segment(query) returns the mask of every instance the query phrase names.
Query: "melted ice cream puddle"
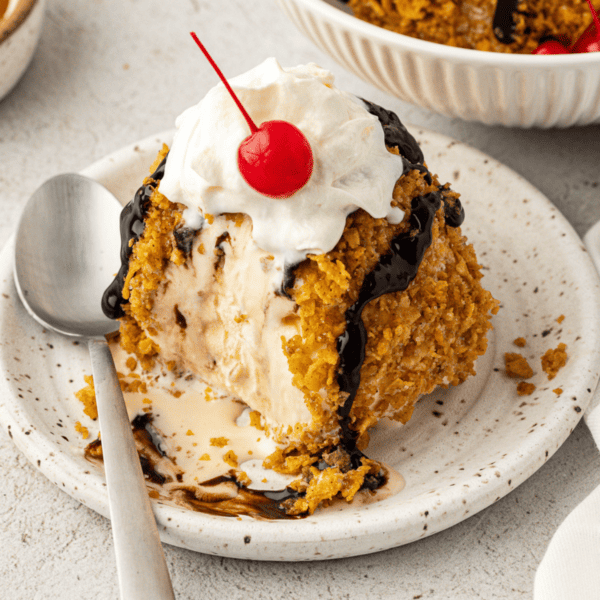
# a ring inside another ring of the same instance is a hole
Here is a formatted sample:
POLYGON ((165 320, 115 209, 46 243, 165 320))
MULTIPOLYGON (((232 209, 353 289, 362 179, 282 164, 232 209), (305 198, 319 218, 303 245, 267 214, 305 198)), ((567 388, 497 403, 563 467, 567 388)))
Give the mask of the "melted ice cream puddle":
MULTIPOLYGON (((276 498, 297 476, 284 475, 262 467, 263 460, 278 447, 264 432, 251 424, 250 409, 239 400, 216 391, 192 377, 176 377, 157 368, 142 375, 138 365, 131 370, 126 363, 132 358, 122 350, 114 339, 110 347, 123 382, 143 381, 147 387, 146 391, 125 391, 124 396, 151 497, 194 510, 222 516, 246 515, 261 519, 301 518, 287 515, 276 498), (276 492, 272 498, 269 492, 276 492)), ((385 466, 387 483, 376 491, 360 490, 350 504, 341 499, 334 499, 328 510, 346 510, 382 501, 400 492, 405 484, 403 477, 392 468, 385 466)), ((89 450, 95 442, 86 449, 86 456, 94 462, 95 456, 89 450)))
MULTIPOLYGON (((262 467, 262 461, 278 447, 263 431, 250 424, 249 410, 245 404, 226 394, 221 394, 198 380, 179 378, 156 370, 142 376, 147 385, 147 392, 125 392, 124 395, 130 420, 147 413, 151 418, 151 428, 156 431, 160 440, 158 449, 173 461, 179 473, 178 485, 191 488, 231 473, 232 469, 239 473, 246 473, 250 480, 244 482, 248 488, 265 490, 284 489, 295 477, 280 474, 262 467)), ((125 366, 128 356, 116 343, 111 343, 111 349, 119 372, 125 374, 128 382, 134 381, 141 371, 138 365, 132 372, 125 366)))

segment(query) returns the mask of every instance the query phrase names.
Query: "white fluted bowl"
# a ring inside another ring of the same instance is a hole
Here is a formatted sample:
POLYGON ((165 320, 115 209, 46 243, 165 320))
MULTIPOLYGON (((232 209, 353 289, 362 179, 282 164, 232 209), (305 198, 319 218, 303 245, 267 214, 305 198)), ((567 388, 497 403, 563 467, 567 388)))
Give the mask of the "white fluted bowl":
POLYGON ((383 29, 358 19, 338 7, 344 6, 335 0, 277 0, 281 8, 297 27, 321 49, 330 55, 344 67, 368 82, 406 101, 444 115, 487 124, 526 127, 564 127, 600 122, 600 53, 542 56, 486 52, 452 47, 416 39, 383 29))

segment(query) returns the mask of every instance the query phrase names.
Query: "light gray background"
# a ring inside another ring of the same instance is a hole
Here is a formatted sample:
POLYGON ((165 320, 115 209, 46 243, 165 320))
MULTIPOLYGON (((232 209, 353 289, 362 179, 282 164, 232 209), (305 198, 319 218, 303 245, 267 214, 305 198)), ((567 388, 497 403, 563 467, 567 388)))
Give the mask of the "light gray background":
MULTIPOLYGON (((470 144, 500 160, 528 179, 553 201, 582 236, 600 216, 600 126, 560 130, 514 130, 449 120, 396 100, 354 77, 304 39, 270 0, 49 0, 44 30, 31 67, 14 90, 0 104, 0 246, 6 242, 29 195, 46 179, 61 172, 77 171, 118 148, 173 126, 176 115, 199 100, 218 79, 188 36, 190 29, 196 31, 228 77, 244 72, 269 56, 276 56, 284 67, 312 61, 332 70, 339 86, 397 111, 405 122, 433 129, 470 144)), ((410 545, 368 556, 320 563, 262 563, 207 556, 168 546, 164 547, 178 599, 403 599, 530 598, 534 574, 551 536, 563 519, 600 481, 600 459, 586 425, 580 424, 556 455, 522 486, 489 508, 449 530, 410 545)), ((34 469, 0 429, 0 597, 13 600, 72 599, 110 599, 118 597, 109 522, 65 495, 34 469)))

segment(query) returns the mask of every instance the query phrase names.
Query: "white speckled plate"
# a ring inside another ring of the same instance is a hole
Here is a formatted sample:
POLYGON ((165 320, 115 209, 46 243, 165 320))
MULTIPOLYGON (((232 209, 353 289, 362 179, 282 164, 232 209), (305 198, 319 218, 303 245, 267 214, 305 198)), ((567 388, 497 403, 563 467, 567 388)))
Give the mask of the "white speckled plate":
MULTIPOLYGON (((535 472, 560 446, 581 418, 598 380, 600 363, 600 290, 598 276, 579 238, 563 217, 543 195, 511 170, 476 150, 438 134, 416 130, 430 167, 462 193, 467 216, 463 229, 476 248, 485 273, 484 283, 502 303, 488 352, 478 365, 478 375, 459 387, 438 392, 421 400, 410 423, 403 428, 387 424, 375 431, 368 454, 392 465, 407 479, 403 492, 376 504, 329 509, 302 520, 272 522, 211 516, 157 503, 155 508, 164 542, 216 555, 263 560, 315 560, 365 554, 414 541, 451 526, 497 501, 535 472), (515 382, 503 373, 503 353, 518 350, 511 341, 522 336, 529 342, 522 351, 534 369, 535 393, 519 398, 515 382), (540 356, 561 341, 568 345, 569 362, 550 383, 540 367, 540 356)), ((74 430, 75 420, 91 426, 74 394, 90 370, 86 348, 43 329, 30 318, 19 303, 12 280, 12 243, 0 255, 0 310, 1 344, 0 421, 20 449, 46 476, 67 493, 103 515, 109 515, 102 473, 85 460, 82 453, 86 443, 74 430)), ((126 203, 141 182, 162 141, 170 142, 172 133, 152 137, 112 155, 89 167, 84 174, 97 178, 126 203)))

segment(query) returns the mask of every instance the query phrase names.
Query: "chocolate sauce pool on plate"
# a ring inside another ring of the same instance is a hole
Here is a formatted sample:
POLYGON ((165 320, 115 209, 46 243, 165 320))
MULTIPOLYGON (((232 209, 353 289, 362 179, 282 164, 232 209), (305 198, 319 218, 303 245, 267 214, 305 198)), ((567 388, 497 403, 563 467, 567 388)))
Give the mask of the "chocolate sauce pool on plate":
MULTIPOLYGON (((136 417, 132 422, 132 428, 143 472, 152 497, 192 510, 218 516, 233 517, 244 515, 266 520, 303 518, 301 514, 297 516, 287 514, 282 504, 282 495, 289 499, 290 495, 287 491, 279 492, 268 492, 249 489, 237 481, 233 470, 228 474, 201 483, 202 493, 198 494, 196 488, 191 488, 181 483, 181 475, 164 468, 165 461, 174 464, 162 449, 163 442, 159 434, 153 427, 152 418, 148 413, 136 417)), ((102 464, 102 452, 100 440, 96 440, 86 447, 85 457, 94 464, 102 464)))
MULTIPOLYGON (((392 239, 389 253, 381 256, 375 268, 365 277, 357 301, 346 312, 347 329, 338 339, 337 344, 340 360, 338 379, 340 390, 347 395, 344 404, 339 407, 340 441, 338 447, 325 452, 315 466, 322 470, 336 464, 345 463, 344 471, 360 467, 364 454, 356 447, 357 433, 351 427, 351 409, 360 385, 360 371, 364 361, 367 335, 361 316, 366 304, 382 295, 405 290, 417 274, 424 255, 432 240, 432 226, 436 212, 443 204, 446 225, 453 227, 459 227, 464 219, 464 211, 459 201, 447 202, 443 194, 443 188, 412 199, 408 230, 392 239)), ((121 216, 121 269, 102 297, 102 307, 106 315, 114 319, 124 316, 122 291, 132 250, 131 238, 137 241, 143 232, 145 215, 149 205, 151 195, 163 176, 167 156, 148 180, 137 192, 134 198, 124 209, 121 216)), ((235 484, 241 496, 236 502, 222 500, 216 503, 197 501, 192 490, 178 490, 185 498, 181 498, 190 508, 219 515, 250 514, 264 518, 286 518, 285 505, 302 496, 302 492, 288 488, 277 491, 260 491, 247 489, 232 476, 219 479, 219 483, 229 482, 235 484), (219 505, 227 501, 231 506, 219 505)), ((403 175, 415 169, 424 173, 425 180, 431 185, 432 176, 425 166, 423 154, 414 137, 409 133, 396 114, 368 101, 363 100, 367 110, 378 118, 383 128, 386 146, 398 148, 403 165, 403 175)), ((362 489, 376 490, 386 484, 387 476, 383 469, 377 475, 367 475, 362 489)), ((175 232, 177 245, 186 253, 190 251, 193 238, 191 230, 183 228, 175 232)), ((150 449, 157 447, 148 433, 148 422, 133 422, 137 439, 143 438, 150 449)), ((162 476, 155 469, 145 453, 141 460, 147 479, 159 484, 162 476)), ((287 296, 286 290, 293 286, 295 266, 287 268, 282 293, 287 296)))

